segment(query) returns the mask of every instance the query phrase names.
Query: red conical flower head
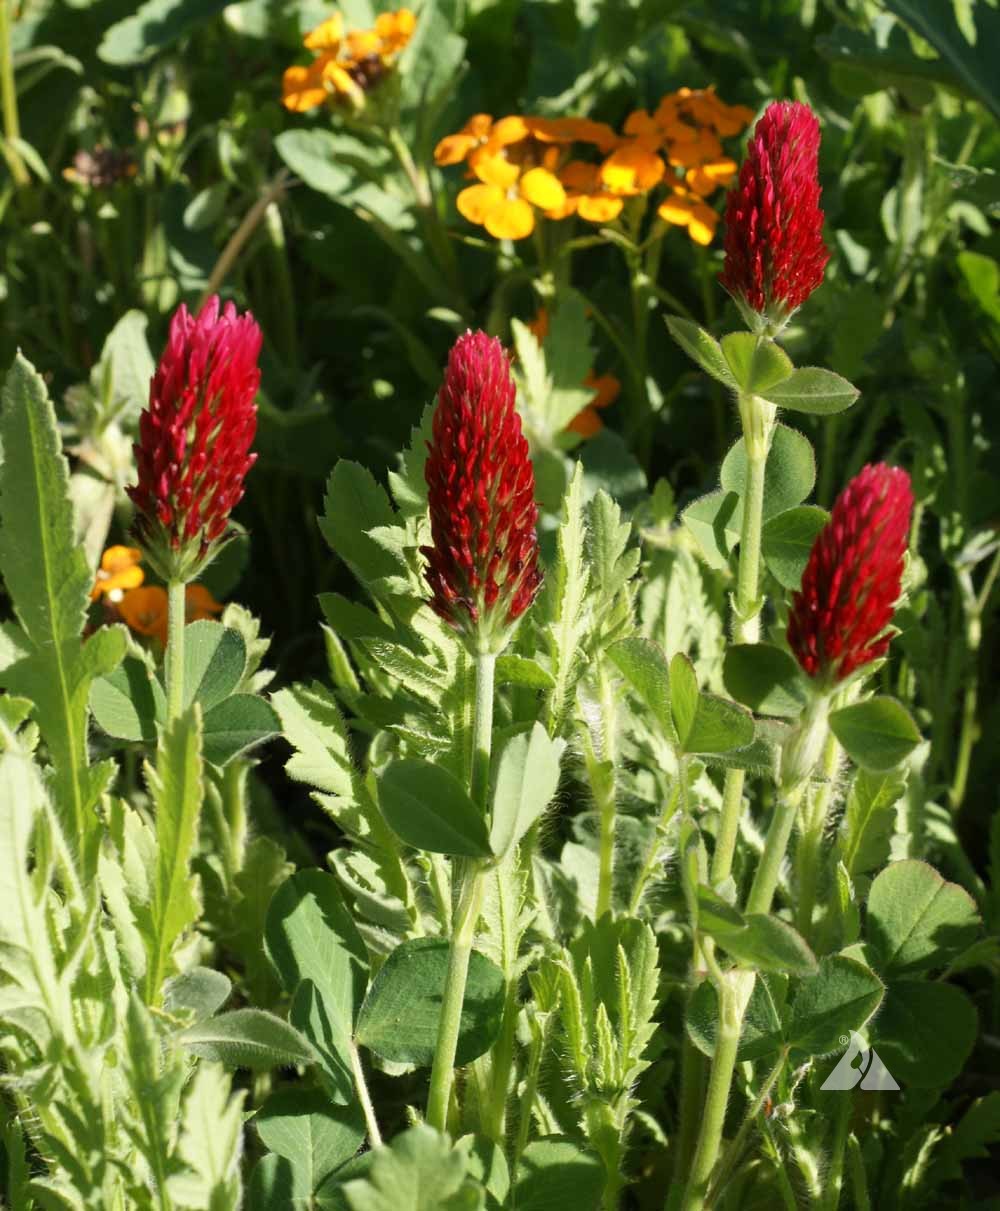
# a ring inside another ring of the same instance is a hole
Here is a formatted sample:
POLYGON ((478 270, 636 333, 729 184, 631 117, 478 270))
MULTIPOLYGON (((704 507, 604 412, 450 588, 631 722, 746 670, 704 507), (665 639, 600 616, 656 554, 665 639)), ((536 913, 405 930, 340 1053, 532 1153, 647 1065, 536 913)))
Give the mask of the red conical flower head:
POLYGON ((806 104, 784 101, 772 103, 757 123, 737 183, 728 196, 726 211, 725 262, 719 281, 732 294, 753 327, 777 330, 821 283, 829 255, 822 238, 823 213, 819 207, 818 155, 820 139, 818 119, 806 104))
POLYGON ((508 356, 498 340, 478 331, 462 335, 451 350, 433 421, 433 436, 425 468, 433 545, 421 549, 427 560, 425 573, 435 611, 457 629, 477 651, 499 651, 512 625, 529 608, 540 586, 533 468, 515 404, 516 393, 508 356))
POLYGON ((183 303, 172 317, 167 345, 151 383, 149 404, 140 417, 138 441, 134 447, 139 481, 127 491, 136 508, 134 533, 148 560, 165 579, 190 581, 212 556, 227 528, 230 512, 243 496, 244 479, 257 456, 249 452, 256 430, 256 397, 261 375, 257 364, 262 342, 261 331, 250 313, 239 316, 231 302, 219 313, 219 299, 213 295, 194 319, 183 303))
POLYGON ((859 668, 886 654, 891 636, 885 634, 899 596, 913 502, 909 476, 902 469, 876 464, 866 466, 845 488, 835 502, 830 519, 815 539, 799 591, 793 595, 786 640, 807 675, 837 683, 859 668))

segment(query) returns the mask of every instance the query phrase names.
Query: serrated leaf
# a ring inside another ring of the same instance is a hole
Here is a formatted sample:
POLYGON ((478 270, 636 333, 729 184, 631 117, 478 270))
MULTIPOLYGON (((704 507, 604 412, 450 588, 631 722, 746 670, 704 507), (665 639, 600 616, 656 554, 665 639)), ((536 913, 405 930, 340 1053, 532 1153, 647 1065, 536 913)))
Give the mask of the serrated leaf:
POLYGON ((424 473, 429 444, 432 438, 435 403, 425 405, 419 425, 412 428, 409 446, 400 457, 399 470, 390 472, 388 477, 390 489, 396 506, 404 517, 421 517, 427 506, 427 488, 424 473))
POLYGON ((550 309, 548 331, 543 342, 539 343, 528 327, 515 318, 512 325, 523 387, 523 402, 529 427, 551 440, 561 433, 575 416, 592 401, 595 389, 585 385, 584 380, 593 367, 593 352, 590 342, 591 326, 582 300, 574 294, 566 294, 550 309))
POLYGON ((781 381, 760 390, 769 401, 782 407, 816 415, 828 415, 841 412, 851 407, 861 394, 850 382, 834 372, 818 367, 803 367, 795 369, 781 381))
POLYGON ((670 333, 681 347, 705 372, 731 389, 736 389, 737 383, 735 379, 718 341, 702 328, 693 322, 676 316, 665 316, 665 321, 670 333))
POLYGON ((319 523, 321 531, 332 549, 347 563, 357 578, 364 584, 398 574, 404 570, 396 557, 371 537, 371 531, 381 527, 394 527, 396 519, 387 495, 368 470, 354 462, 342 460, 336 464, 328 480, 324 502, 324 513, 319 523))
POLYGON ((857 765, 873 772, 885 772, 896 767, 914 750, 921 740, 920 732, 906 708, 894 699, 878 696, 838 709, 829 715, 829 727, 846 752, 857 765))
POLYGON ((560 773, 560 760, 565 744, 551 739, 537 720, 530 732, 514 736, 504 746, 495 761, 491 792, 491 822, 489 844, 494 856, 501 857, 514 847, 546 810, 558 788, 560 773))
POLYGON ((582 670, 584 634, 586 630, 585 613, 588 573, 584 558, 585 544, 585 529, 583 515, 583 468, 578 463, 564 496, 561 522, 557 535, 557 556, 555 566, 548 579, 546 602, 548 621, 546 632, 550 663, 555 682, 549 697, 549 733, 557 736, 565 726, 574 688, 582 670))
POLYGON ((316 1058, 306 1039, 287 1022, 262 1010, 248 1008, 231 1011, 190 1027, 178 1034, 176 1040, 198 1057, 221 1063, 228 1068, 248 1068, 255 1071, 300 1065, 311 1065, 316 1058))
POLYGON ((232 1208, 238 1206, 241 1192, 240 1165, 242 1154, 243 1103, 246 1091, 231 1092, 232 1078, 216 1065, 203 1062, 196 1067, 192 1078, 185 1090, 179 1127, 178 1157, 187 1170, 168 1178, 168 1189, 177 1206, 232 1208))
POLYGON ((151 888, 150 909, 150 934, 147 938, 148 964, 146 978, 146 1001, 151 1004, 159 1003, 162 981, 170 968, 173 948, 182 933, 198 919, 199 907, 192 890, 190 863, 196 842, 203 795, 200 745, 201 735, 199 708, 195 707, 166 726, 158 752, 155 772, 149 768, 147 776, 155 805, 157 853, 151 888))
MULTIPOLYGON (((356 1040, 386 1060, 430 1067, 437 1042, 450 945, 446 938, 414 938, 394 948, 373 982, 360 1012, 356 1028, 356 1040)), ((487 1051, 498 1035, 503 1011, 505 981, 499 967, 475 949, 471 953, 456 1054, 456 1066, 463 1066, 487 1051)))
POLYGON ((93 679, 111 672, 125 654, 124 628, 102 628, 81 646, 81 638, 92 580, 82 548, 77 545, 68 490, 68 470, 60 448, 56 418, 42 379, 19 353, 4 382, 0 418, 0 442, 4 455, 0 468, 0 572, 21 624, 24 654, 0 670, 0 682, 8 691, 33 700, 35 715, 53 765, 52 800, 69 842, 80 859, 80 877, 86 882, 96 875, 100 825, 93 807, 109 781, 114 766, 89 767, 87 744, 87 704, 93 679))

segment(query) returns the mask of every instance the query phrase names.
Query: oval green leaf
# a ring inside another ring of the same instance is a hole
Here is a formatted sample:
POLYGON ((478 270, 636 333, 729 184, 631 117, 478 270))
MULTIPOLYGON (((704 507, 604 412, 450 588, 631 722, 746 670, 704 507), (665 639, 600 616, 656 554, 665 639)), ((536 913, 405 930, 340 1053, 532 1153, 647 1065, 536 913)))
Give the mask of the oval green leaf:
POLYGON ((486 825, 479 810, 462 785, 450 772, 441 767, 419 759, 406 759, 390 762, 379 781, 379 800, 382 813, 390 827, 406 844, 425 851, 465 857, 489 857, 491 852, 486 825))

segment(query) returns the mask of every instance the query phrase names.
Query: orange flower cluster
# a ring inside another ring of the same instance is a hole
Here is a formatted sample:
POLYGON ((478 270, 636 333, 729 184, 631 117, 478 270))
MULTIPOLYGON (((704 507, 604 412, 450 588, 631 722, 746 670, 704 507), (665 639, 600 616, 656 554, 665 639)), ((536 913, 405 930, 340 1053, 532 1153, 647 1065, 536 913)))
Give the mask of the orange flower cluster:
POLYGON ((410 40, 416 25, 416 16, 410 9, 379 13, 372 29, 344 31, 343 15, 336 13, 310 32, 304 39, 304 45, 316 55, 310 65, 295 65, 286 69, 283 78, 283 104, 292 111, 305 112, 330 101, 346 100, 359 108, 364 104, 364 94, 378 84, 410 40))
MULTIPOLYGON (((140 549, 113 545, 104 551, 91 594, 91 601, 103 600, 111 609, 113 616, 121 619, 137 634, 155 638, 165 645, 167 636, 168 603, 167 592, 162 586, 145 586, 140 549)), ((202 584, 190 584, 185 590, 185 614, 187 623, 216 617, 224 608, 202 584)))
POLYGON ((627 201, 665 185, 667 191, 656 212, 664 222, 687 228, 690 238, 700 244, 710 243, 720 216, 705 200, 734 177, 738 164, 723 152, 722 139, 742 132, 754 114, 747 106, 725 104, 712 89, 696 90, 684 88, 664 96, 653 113, 639 109, 629 115, 620 134, 604 123, 582 118, 553 119, 514 115, 496 121, 488 114, 474 114, 460 131, 441 140, 434 151, 438 166, 466 163, 473 182, 457 196, 458 212, 497 238, 523 239, 534 231, 537 212, 554 221, 576 215, 589 222, 603 224, 616 220, 627 201), (579 146, 595 148, 602 160, 579 158, 579 146))
MULTIPOLYGON (((597 410, 606 408, 617 399, 621 389, 621 383, 615 375, 609 373, 597 376, 592 368, 582 380, 582 385, 592 389, 594 394, 590 404, 575 416, 566 429, 584 438, 592 437, 603 428, 603 422, 597 410)), ((543 346, 549 330, 549 312, 543 307, 538 310, 534 319, 528 322, 527 326, 541 346, 543 346)))

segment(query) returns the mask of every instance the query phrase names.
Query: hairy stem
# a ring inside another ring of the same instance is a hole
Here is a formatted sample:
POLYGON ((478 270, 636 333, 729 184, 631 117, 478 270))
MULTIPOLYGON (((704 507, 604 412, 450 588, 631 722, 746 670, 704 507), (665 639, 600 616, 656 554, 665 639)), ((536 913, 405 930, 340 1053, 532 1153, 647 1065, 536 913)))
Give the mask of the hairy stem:
POLYGON ((775 806, 765 843, 764 850, 753 881, 746 905, 747 913, 769 913, 778 884, 781 867, 795 823, 804 787, 800 785, 779 798, 775 806))
POLYGON ((755 972, 734 970, 724 974, 717 986, 719 1001, 718 1029, 698 1143, 680 1211, 700 1211, 707 1206, 706 1198, 710 1181, 720 1151, 725 1117, 740 1038, 743 1016, 755 983, 755 972))
POLYGON ((19 116, 16 87, 14 76, 11 37, 11 0, 0 0, 0 99, 2 103, 4 134, 7 141, 5 157, 16 187, 20 188, 30 184, 30 175, 15 144, 20 138, 19 116))
MULTIPOLYGON (((460 863, 456 858, 453 870, 453 888, 454 904, 451 942, 438 1037, 432 1067, 426 1117, 428 1124, 445 1131, 454 1079, 454 1064, 472 946, 481 909, 487 873, 477 861, 460 863)), ((470 787, 471 797, 485 814, 489 786, 492 734, 496 656, 492 653, 478 653, 476 660, 474 747, 470 787)))
POLYGON ((822 761, 822 771, 825 780, 807 802, 804 825, 796 853, 797 891, 796 928, 809 941, 819 883, 824 836, 833 793, 833 779, 836 773, 839 756, 839 745, 831 732, 824 746, 822 761))
POLYGON ((370 1146, 374 1148, 380 1147, 382 1143, 382 1138, 376 1117, 374 1108, 366 1082, 360 1058, 356 1044, 352 1040, 349 1045, 349 1055, 352 1074, 355 1086, 365 1119, 370 1146))
POLYGON ((173 580, 168 583, 168 631, 165 661, 167 696, 167 722, 174 720, 182 713, 184 696, 184 652, 185 598, 186 586, 184 582, 173 580))

